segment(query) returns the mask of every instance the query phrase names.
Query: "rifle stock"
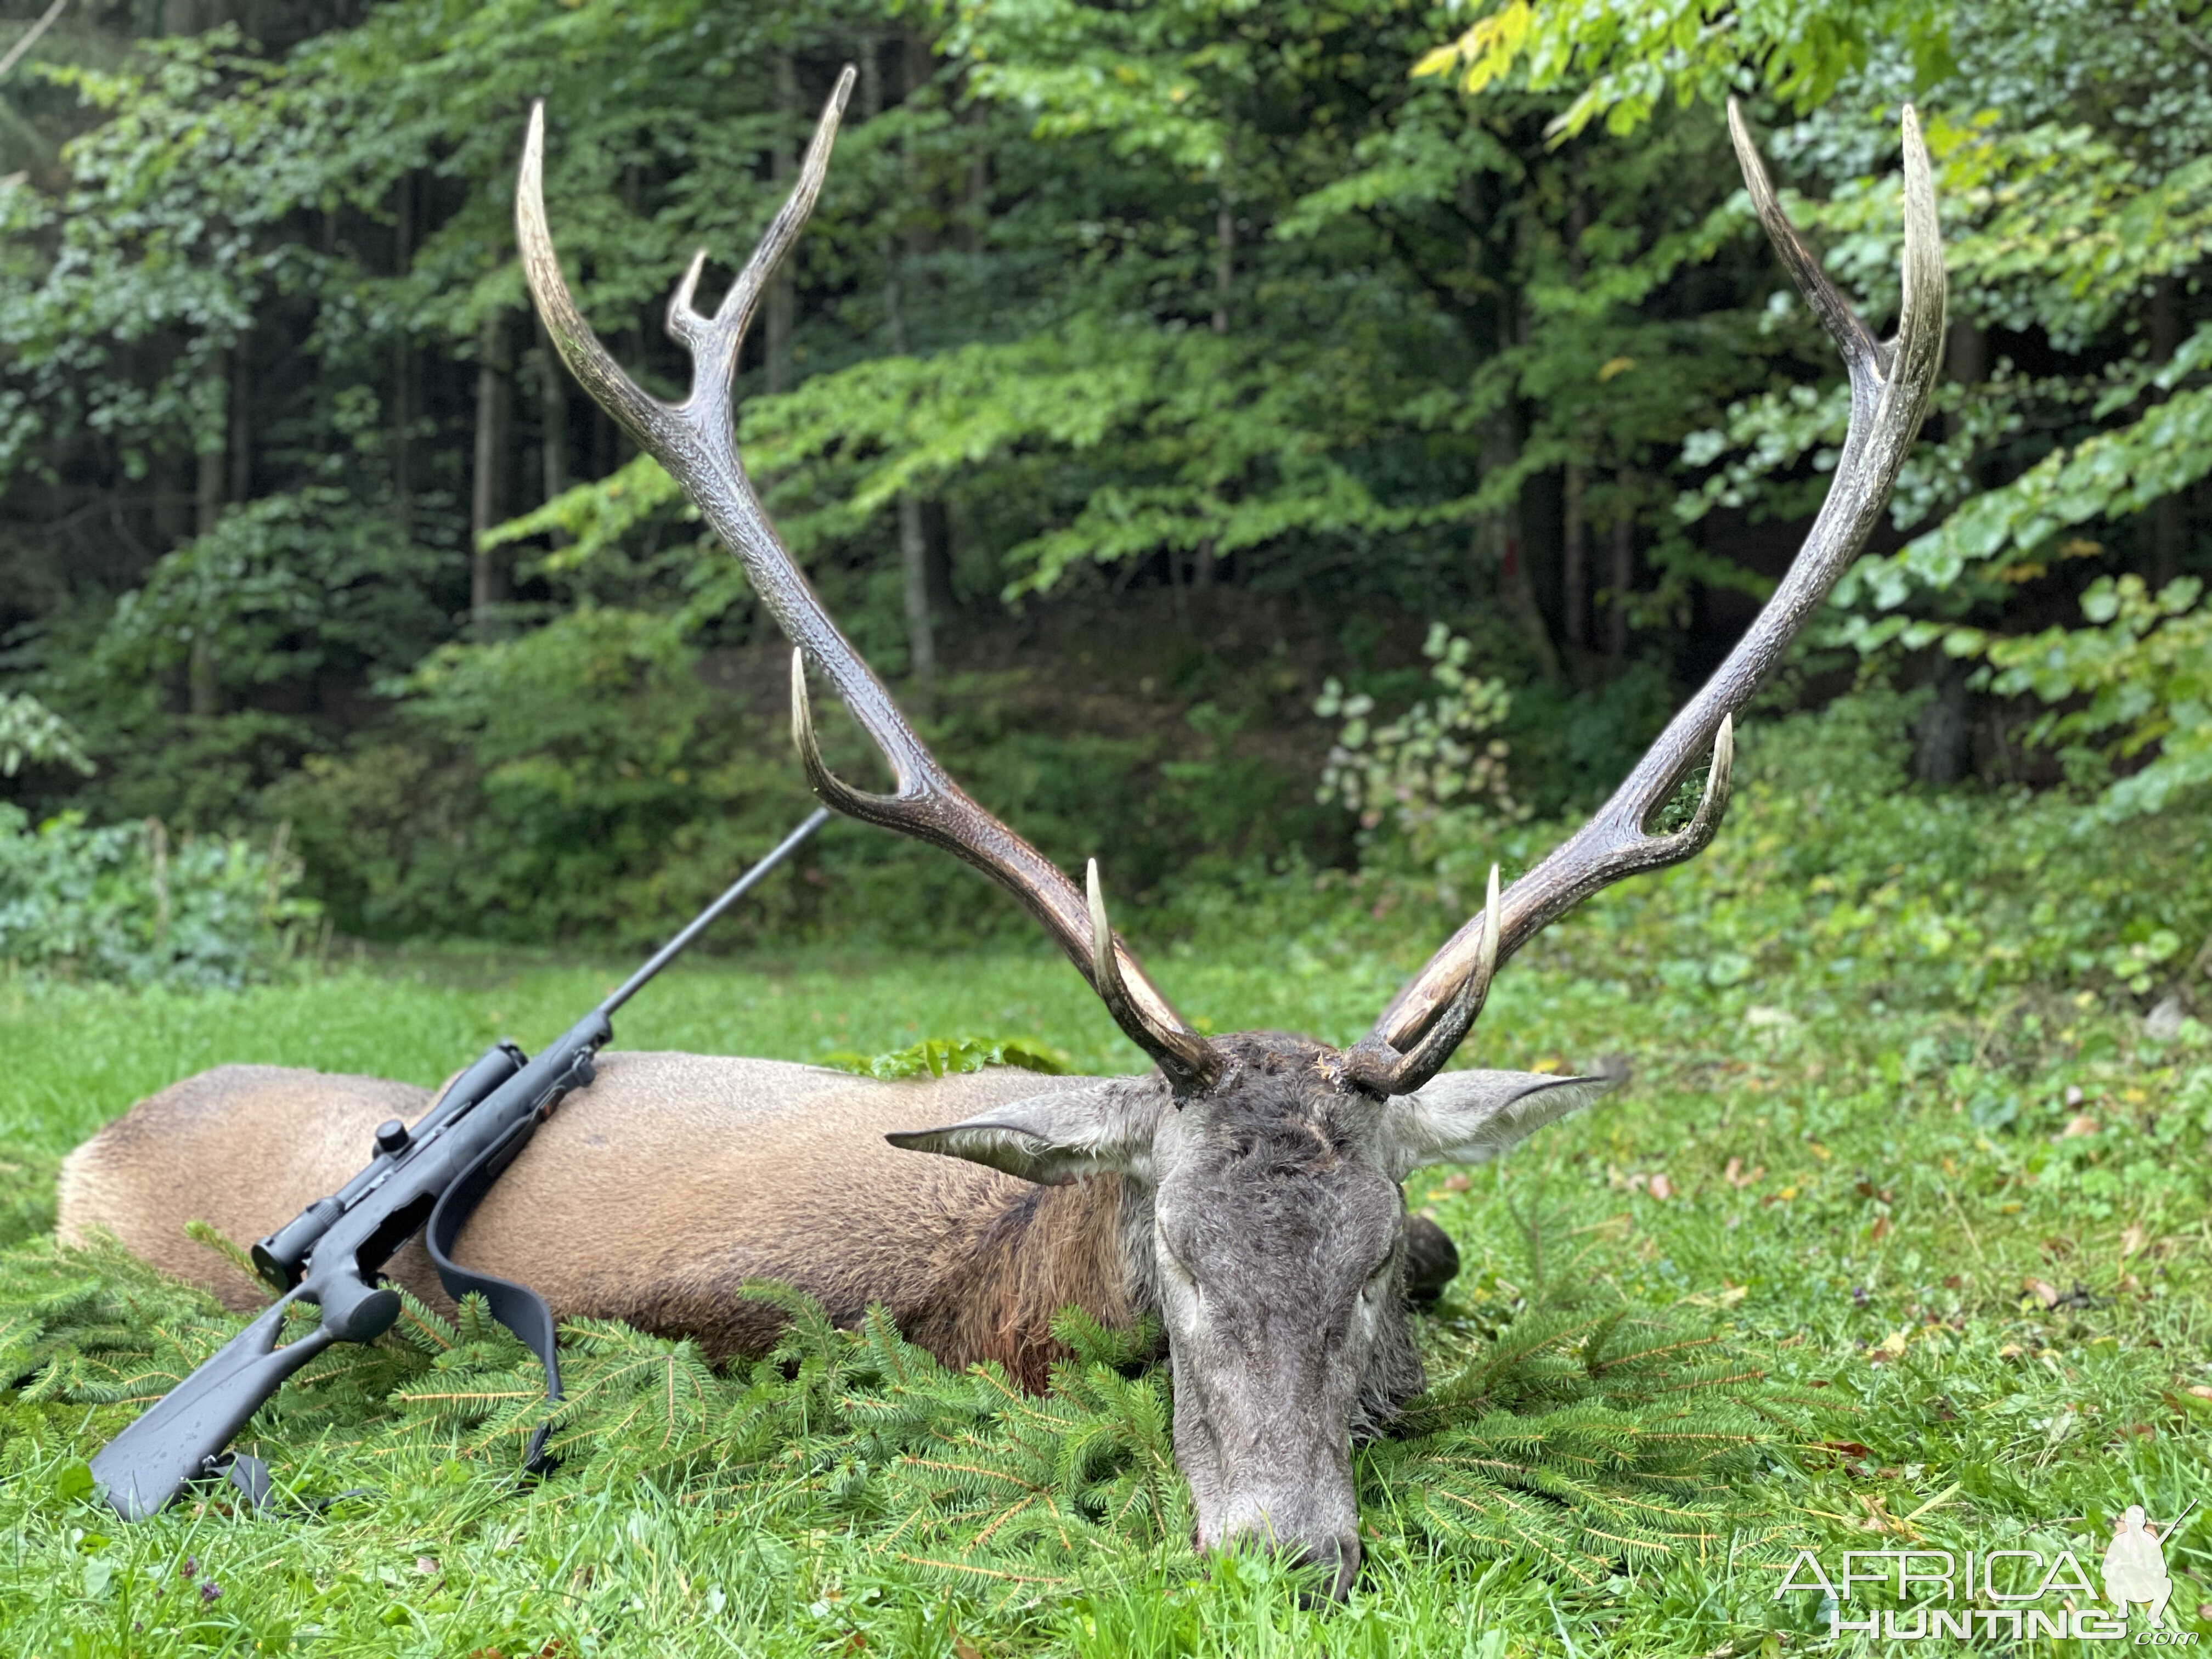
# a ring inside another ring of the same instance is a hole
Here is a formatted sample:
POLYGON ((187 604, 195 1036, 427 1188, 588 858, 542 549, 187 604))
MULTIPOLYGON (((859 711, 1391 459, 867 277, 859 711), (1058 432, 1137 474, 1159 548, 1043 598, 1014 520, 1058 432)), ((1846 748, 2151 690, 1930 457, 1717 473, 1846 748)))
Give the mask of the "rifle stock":
POLYGON ((189 1485, 212 1474, 223 1450, 285 1379, 339 1338, 325 1323, 282 1347, 275 1346, 287 1310, 301 1293, 295 1291, 278 1300, 91 1459, 91 1473, 110 1504, 125 1521, 144 1520, 169 1504, 189 1485))

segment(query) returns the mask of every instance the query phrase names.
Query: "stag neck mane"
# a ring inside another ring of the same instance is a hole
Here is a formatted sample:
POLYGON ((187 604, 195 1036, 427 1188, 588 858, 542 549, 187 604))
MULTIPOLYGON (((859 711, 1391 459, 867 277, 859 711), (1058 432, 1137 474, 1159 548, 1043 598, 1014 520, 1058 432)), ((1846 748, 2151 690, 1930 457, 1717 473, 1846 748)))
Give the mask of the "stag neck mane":
POLYGON ((1048 1385, 1051 1366, 1067 1353, 1052 1331, 1052 1322, 1068 1307, 1079 1307, 1108 1329, 1127 1329, 1158 1310, 1150 1196, 1121 1175, 1104 1174, 1060 1186, 1026 1186, 996 1206, 957 1219, 939 1248, 929 1304, 902 1323, 904 1335, 952 1365, 989 1360, 1002 1366, 1014 1383, 1040 1394, 1048 1385))

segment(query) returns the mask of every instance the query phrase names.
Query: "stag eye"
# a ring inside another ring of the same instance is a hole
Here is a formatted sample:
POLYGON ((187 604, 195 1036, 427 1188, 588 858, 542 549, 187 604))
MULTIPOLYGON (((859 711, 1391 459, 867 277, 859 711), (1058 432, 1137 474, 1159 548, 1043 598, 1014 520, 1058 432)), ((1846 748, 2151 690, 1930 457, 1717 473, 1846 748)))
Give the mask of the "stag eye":
POLYGON ((1167 1274, 1195 1294, 1198 1287, 1195 1276, 1162 1237, 1158 1241, 1158 1258, 1167 1274))
POLYGON ((1395 1252, 1386 1255, 1368 1274, 1363 1285, 1361 1293, 1364 1297, 1371 1298, 1381 1294, 1391 1280, 1395 1265, 1395 1252))

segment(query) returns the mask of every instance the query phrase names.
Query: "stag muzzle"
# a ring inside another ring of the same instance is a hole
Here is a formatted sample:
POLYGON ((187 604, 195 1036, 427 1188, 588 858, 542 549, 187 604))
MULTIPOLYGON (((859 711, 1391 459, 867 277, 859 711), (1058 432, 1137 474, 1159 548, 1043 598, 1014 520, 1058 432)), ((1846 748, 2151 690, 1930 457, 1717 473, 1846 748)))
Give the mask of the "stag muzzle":
POLYGON ((1326 1595, 1340 1600, 1348 1594, 1362 1560, 1348 1428, 1340 1413, 1318 1411, 1321 1390, 1304 1391, 1288 1409, 1224 1413, 1235 1423, 1201 1411, 1179 1387, 1176 1413, 1177 1459, 1190 1480, 1197 1513, 1197 1543, 1205 1553, 1272 1552, 1294 1566, 1322 1569, 1326 1595))

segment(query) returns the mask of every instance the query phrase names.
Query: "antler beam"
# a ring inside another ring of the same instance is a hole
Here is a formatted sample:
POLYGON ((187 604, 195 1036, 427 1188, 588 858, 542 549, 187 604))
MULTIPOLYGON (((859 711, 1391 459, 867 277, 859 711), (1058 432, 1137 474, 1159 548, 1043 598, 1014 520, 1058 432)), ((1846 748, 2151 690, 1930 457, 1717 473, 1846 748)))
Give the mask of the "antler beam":
POLYGON ((1938 368, 1944 335, 1946 277, 1930 164, 1913 108, 1902 115, 1905 187, 1901 314, 1896 338, 1881 343, 1853 311, 1782 210, 1735 100, 1729 102, 1729 128, 1754 210, 1798 288, 1844 357, 1852 395, 1848 431, 1828 496, 1790 571, 1743 638, 1593 819, 1498 896, 1495 886, 1483 912, 1463 926, 1394 1000, 1348 1059, 1360 1080, 1387 1093, 1409 1093, 1432 1077, 1465 1033, 1496 969, 1540 929, 1601 889, 1628 876, 1680 862, 1705 848, 1717 831, 1732 783, 1733 722, 1860 550, 1883 508, 1920 426, 1938 368), (1704 797, 1690 823, 1668 835, 1649 834, 1648 821, 1707 750, 1711 757, 1704 797))
POLYGON ((939 765, 899 711, 885 686, 835 624, 776 532, 745 475, 734 434, 732 385, 743 339, 771 276, 796 240, 815 204, 855 74, 847 68, 824 107, 792 191, 720 305, 710 317, 694 305, 707 254, 696 254, 669 304, 666 330, 693 357, 690 394, 669 405, 647 393, 617 365, 582 316, 564 279, 545 216, 543 186, 544 122, 542 102, 532 112, 517 189, 516 226, 526 279, 557 351, 580 384, 684 487, 712 528, 740 559, 757 594, 794 646, 793 729, 814 789, 839 811, 946 848, 1000 882, 1034 915, 1102 997, 1124 1031, 1157 1060, 1181 1093, 1207 1087, 1218 1073, 1219 1060, 1146 978, 1133 955, 1103 926, 1103 903, 1087 897, 1063 872, 966 794, 939 765), (896 787, 880 796, 851 788, 829 773, 814 738, 804 674, 808 662, 822 673, 890 763, 896 787))

